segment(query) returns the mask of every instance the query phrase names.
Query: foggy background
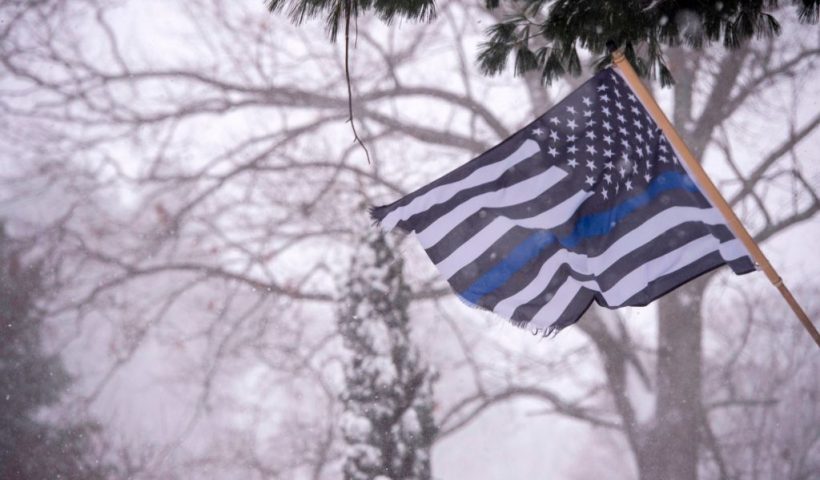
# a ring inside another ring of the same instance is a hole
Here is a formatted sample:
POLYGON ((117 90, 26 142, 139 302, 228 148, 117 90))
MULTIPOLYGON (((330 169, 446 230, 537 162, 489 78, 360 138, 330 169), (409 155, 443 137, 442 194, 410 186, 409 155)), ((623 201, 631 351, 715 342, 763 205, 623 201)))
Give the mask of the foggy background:
MULTIPOLYGON (((433 23, 388 25, 360 18, 351 60, 355 115, 373 162, 369 166, 349 131, 342 45, 329 43, 319 23, 296 28, 280 15, 269 15, 261 1, 42 0, 0 2, 0 219, 20 265, 39 264, 44 286, 36 294, 44 352, 60 360, 71 379, 59 387, 59 397, 31 414, 50 424, 93 423, 88 456, 109 468, 109 478, 237 478, 339 479, 344 440, 340 435, 343 354, 336 326, 341 292, 361 230, 372 228, 364 206, 391 202, 485 151, 545 111, 589 75, 566 79, 544 88, 535 77, 481 77, 473 63, 484 29, 496 21, 478 2, 441 1, 433 23)), ((413 338, 425 361, 437 371, 434 414, 439 430, 432 452, 433 477, 438 479, 639 478, 637 463, 645 445, 644 428, 657 422, 658 305, 614 311, 592 308, 578 324, 546 340, 459 303, 414 241, 398 242, 414 297, 410 309, 413 338)), ((737 51, 673 49, 668 56, 677 86, 656 91, 658 99, 813 320, 820 316, 820 257, 817 252, 820 175, 820 30, 800 24, 784 7, 781 37, 757 40, 737 51)), ((805 479, 820 477, 820 359, 815 345, 761 273, 738 277, 722 269, 672 294, 682 315, 659 319, 683 327, 702 321, 702 355, 692 352, 702 375, 701 424, 697 446, 700 478, 805 479)), ((0 406, 23 393, 14 384, 0 385, 0 406)))

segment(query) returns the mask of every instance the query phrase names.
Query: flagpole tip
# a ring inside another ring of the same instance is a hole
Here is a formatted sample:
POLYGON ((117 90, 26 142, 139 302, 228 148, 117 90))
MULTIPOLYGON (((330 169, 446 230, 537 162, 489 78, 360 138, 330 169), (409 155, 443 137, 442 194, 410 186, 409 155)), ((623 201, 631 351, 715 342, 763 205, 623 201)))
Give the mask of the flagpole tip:
POLYGON ((625 57, 623 48, 618 48, 618 44, 614 40, 610 39, 606 41, 606 46, 607 50, 610 54, 612 63, 615 64, 619 63, 625 60, 625 57))
POLYGON ((624 62, 626 59, 625 55, 623 51, 623 50, 618 49, 611 53, 611 57, 613 65, 614 64, 618 64, 624 62))

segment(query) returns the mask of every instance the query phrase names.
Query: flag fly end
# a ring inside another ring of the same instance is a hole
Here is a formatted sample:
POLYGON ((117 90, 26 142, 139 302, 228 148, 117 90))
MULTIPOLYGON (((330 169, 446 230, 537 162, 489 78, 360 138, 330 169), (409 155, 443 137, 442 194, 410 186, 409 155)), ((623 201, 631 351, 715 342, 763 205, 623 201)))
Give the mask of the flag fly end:
POLYGON ((389 205, 382 206, 371 206, 369 209, 369 215, 375 226, 382 227, 382 222, 387 214, 389 213, 389 205))

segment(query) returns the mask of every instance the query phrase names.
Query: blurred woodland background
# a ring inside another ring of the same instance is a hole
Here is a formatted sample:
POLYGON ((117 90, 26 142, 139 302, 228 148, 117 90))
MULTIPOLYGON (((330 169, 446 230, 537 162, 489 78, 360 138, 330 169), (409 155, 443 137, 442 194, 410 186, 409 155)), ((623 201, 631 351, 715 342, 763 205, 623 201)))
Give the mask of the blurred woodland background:
MULTIPOLYGON (((242 478, 340 479, 352 430, 343 421, 352 401, 348 346, 362 343, 343 322, 356 316, 356 285, 376 274, 361 263, 375 259, 366 206, 391 202, 486 150, 540 114, 585 79, 593 59, 581 58, 585 74, 543 86, 538 75, 482 77, 474 62, 486 28, 499 19, 477 2, 439 1, 436 21, 390 25, 366 18, 358 19, 350 65, 357 127, 371 153, 370 165, 349 132, 343 46, 327 42, 321 23, 295 28, 282 16, 270 15, 261 1, 3 0, 0 7, 0 478, 32 478, 242 478)), ((820 477, 820 360, 814 343, 760 273, 738 278, 723 269, 691 283, 647 308, 612 311, 592 308, 578 324, 544 340, 459 303, 415 243, 390 235, 401 258, 374 265, 401 277, 401 298, 402 311, 395 320, 412 371, 432 390, 418 406, 424 437, 419 452, 431 445, 432 479, 625 478, 653 479, 665 464, 705 479, 807 479, 820 477)), ((790 7, 781 7, 782 35, 749 42, 736 50, 675 48, 666 51, 675 86, 655 89, 658 99, 813 319, 820 317, 820 262, 815 245, 820 207, 820 29, 798 23, 790 7)))

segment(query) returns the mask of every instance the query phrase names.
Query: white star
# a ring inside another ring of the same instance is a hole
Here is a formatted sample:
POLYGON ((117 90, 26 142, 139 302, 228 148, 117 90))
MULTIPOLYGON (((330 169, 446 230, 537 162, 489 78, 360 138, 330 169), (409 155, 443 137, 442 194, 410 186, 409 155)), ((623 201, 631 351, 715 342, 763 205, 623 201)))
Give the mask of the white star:
POLYGON ((627 180, 625 183, 625 188, 626 186, 627 191, 629 191, 633 189, 631 180, 627 180))
POLYGON ((578 137, 574 134, 570 134, 569 136, 568 134, 567 141, 570 142, 574 142, 577 138, 578 137))
POLYGON ((577 151, 578 149, 574 144, 567 148, 568 153, 575 154, 577 151))
POLYGON ((573 168, 575 168, 578 164, 578 162, 573 158, 572 158, 568 161, 568 165, 573 168))
POLYGON ((583 97, 582 101, 588 108, 591 104, 592 103, 590 98, 585 96, 586 97, 583 97))
POLYGON ((623 127, 619 127, 619 133, 624 136, 628 135, 628 131, 623 127))
POLYGON ((613 90, 616 96, 620 98, 621 95, 618 89, 615 89, 613 90))
POLYGON ((604 135, 604 142, 605 142, 609 145, 611 145, 613 142, 611 135, 606 134, 608 135, 604 135))
POLYGON ((586 120, 585 125, 587 127, 591 127, 597 124, 597 122, 593 119, 591 119, 587 121, 586 120))
POLYGON ((605 189, 604 188, 601 192, 601 196, 602 195, 604 199, 608 199, 608 191, 605 189))
POLYGON ((601 101, 606 103, 610 101, 610 97, 604 94, 599 97, 601 100, 601 101))
POLYGON ((576 113, 576 111, 574 107, 572 106, 567 106, 566 109, 570 114, 575 115, 576 113))
POLYGON ((555 125, 559 125, 560 124, 560 120, 556 117, 551 117, 549 120, 549 122, 555 125))
POLYGON ((623 177, 625 176, 626 170, 622 167, 618 170, 621 177, 623 177))
POLYGON ((587 153, 591 154, 593 155, 597 153, 597 151, 593 145, 588 145, 586 148, 587 153))
POLYGON ((604 156, 608 158, 611 158, 613 155, 613 151, 610 149, 605 149, 603 153, 604 156))
POLYGON ((557 132, 553 130, 551 130, 549 135, 551 136, 549 137, 555 141, 557 141, 559 140, 559 136, 557 132))
POLYGON ((615 105, 619 110, 622 110, 624 107, 622 103, 616 100, 615 105))
POLYGON ((628 95, 630 100, 634 102, 637 102, 637 99, 634 94, 631 93, 628 95))
POLYGON ((607 131, 611 131, 612 130, 612 126, 611 125, 608 121, 604 121, 603 124, 603 128, 607 130, 607 131))
POLYGON ((633 122, 636 128, 641 128, 642 126, 641 122, 637 119, 636 118, 633 122))
POLYGON ((634 173, 638 173, 638 164, 636 163, 632 165, 633 174, 634 173))
POLYGON ((621 114, 617 114, 617 118, 620 122, 624 123, 626 122, 626 118, 621 114))
POLYGON ((586 167, 591 170, 594 171, 596 167, 595 166, 594 162, 591 160, 587 160, 586 163, 586 167))
POLYGON ((630 146, 629 142, 625 139, 624 139, 620 141, 622 142, 621 143, 625 149, 629 149, 630 147, 630 146))
POLYGON ((644 178, 647 183, 649 183, 651 179, 651 175, 647 173, 647 174, 644 175, 644 178))
POLYGON ((594 184, 594 178, 590 176, 586 176, 585 183, 586 183, 591 186, 592 185, 594 184))
POLYGON ((662 156, 660 157, 659 158, 661 162, 662 163, 668 163, 668 158, 664 156, 662 156))
POLYGON ((592 116, 592 111, 588 110, 585 110, 583 113, 584 117, 588 117, 592 116))
POLYGON ((611 184, 612 182, 612 175, 610 174, 604 174, 604 180, 608 183, 606 184, 611 184))
POLYGON ((556 148, 552 147, 549 147, 548 152, 548 154, 554 157, 557 156, 558 152, 556 148))
POLYGON ((615 189, 616 195, 619 191, 620 185, 619 183, 615 183, 615 189))
POLYGON ((635 136, 639 143, 643 144, 644 143, 644 139, 642 134, 639 131, 635 133, 635 136))
POLYGON ((642 149, 638 148, 637 150, 636 148, 636 153, 642 158, 645 156, 644 151, 642 149))
POLYGON ((572 119, 567 122, 567 126, 574 130, 576 127, 577 129, 577 124, 574 119, 572 119))
POLYGON ((588 139, 593 140, 597 137, 594 132, 595 131, 589 130, 585 132, 585 137, 588 139))
POLYGON ((635 115, 639 115, 640 113, 639 109, 635 106, 633 106, 632 105, 631 110, 635 115))
POLYGON ((598 92, 599 91, 604 91, 608 90, 608 86, 604 84, 602 84, 597 87, 598 92))
POLYGON ((544 130, 543 129, 539 127, 532 130, 532 134, 539 137, 543 135, 544 134, 544 130))
POLYGON ((663 152, 667 152, 667 147, 665 143, 661 143, 659 146, 659 150, 663 152))
POLYGON ((614 166, 613 162, 609 161, 604 164, 605 169, 610 170, 614 168, 614 166))

